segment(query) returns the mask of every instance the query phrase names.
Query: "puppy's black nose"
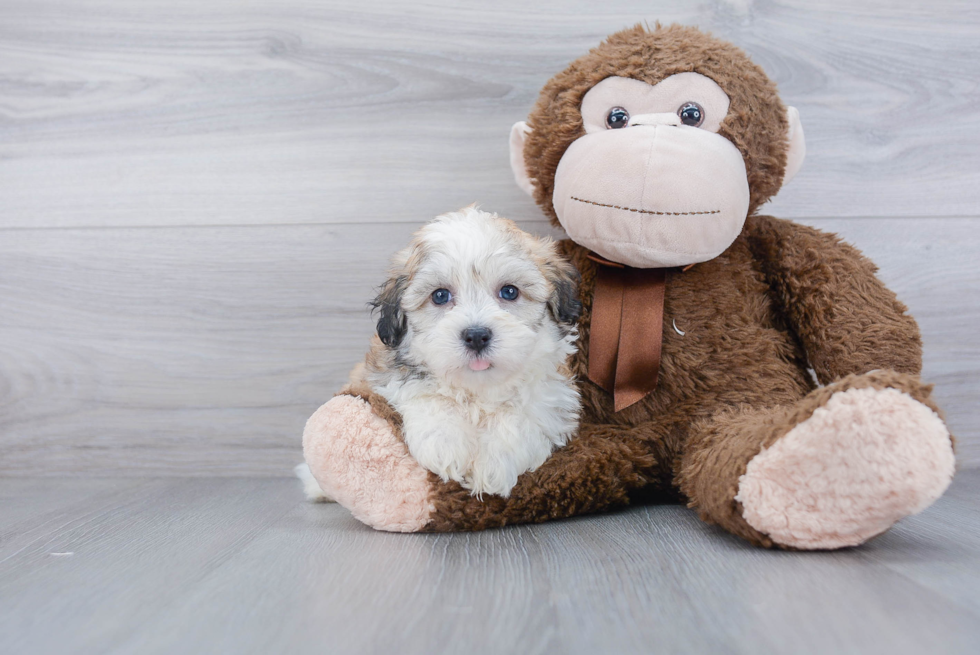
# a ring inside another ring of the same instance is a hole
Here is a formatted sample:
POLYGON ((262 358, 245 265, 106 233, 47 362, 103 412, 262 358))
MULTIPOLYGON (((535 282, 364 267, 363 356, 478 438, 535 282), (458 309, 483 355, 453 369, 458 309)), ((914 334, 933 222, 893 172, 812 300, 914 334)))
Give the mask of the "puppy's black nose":
POLYGON ((490 343, 492 336, 491 330, 485 327, 471 327, 464 330, 461 335, 466 348, 478 353, 482 352, 490 343))

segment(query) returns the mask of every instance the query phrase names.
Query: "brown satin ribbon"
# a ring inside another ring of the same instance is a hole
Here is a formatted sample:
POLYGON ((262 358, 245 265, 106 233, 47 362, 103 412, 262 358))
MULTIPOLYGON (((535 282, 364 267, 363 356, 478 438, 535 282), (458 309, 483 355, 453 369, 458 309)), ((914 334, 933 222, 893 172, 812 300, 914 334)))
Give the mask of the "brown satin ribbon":
POLYGON ((615 412, 619 411, 636 403, 656 388, 660 366, 666 271, 662 269, 640 269, 628 267, 590 255, 592 259, 600 264, 593 300, 589 347, 589 379, 613 395, 615 412))

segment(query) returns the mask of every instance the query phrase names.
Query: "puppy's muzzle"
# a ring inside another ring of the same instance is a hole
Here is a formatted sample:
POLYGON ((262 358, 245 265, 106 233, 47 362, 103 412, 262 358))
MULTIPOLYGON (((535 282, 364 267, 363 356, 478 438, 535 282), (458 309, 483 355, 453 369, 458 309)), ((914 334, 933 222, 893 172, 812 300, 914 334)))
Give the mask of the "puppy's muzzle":
POLYGON ((479 355, 484 350, 490 345, 492 338, 492 333, 490 329, 485 327, 470 327, 462 331, 461 337, 466 348, 479 355))

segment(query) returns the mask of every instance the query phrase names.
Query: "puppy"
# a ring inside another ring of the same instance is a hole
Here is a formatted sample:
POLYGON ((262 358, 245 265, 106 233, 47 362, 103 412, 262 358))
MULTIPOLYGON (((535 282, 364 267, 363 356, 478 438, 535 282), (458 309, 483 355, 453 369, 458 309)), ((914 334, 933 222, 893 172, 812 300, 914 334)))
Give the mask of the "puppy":
POLYGON ((577 297, 577 271, 559 256, 552 240, 536 238, 520 230, 512 221, 469 207, 437 217, 418 231, 410 245, 395 255, 391 275, 372 304, 378 312, 377 335, 363 365, 352 376, 352 382, 366 383, 402 415, 404 440, 417 463, 448 481, 453 479, 476 495, 489 494, 508 496, 521 473, 535 469, 575 434, 581 401, 566 362, 575 349, 576 326, 581 307, 577 297))

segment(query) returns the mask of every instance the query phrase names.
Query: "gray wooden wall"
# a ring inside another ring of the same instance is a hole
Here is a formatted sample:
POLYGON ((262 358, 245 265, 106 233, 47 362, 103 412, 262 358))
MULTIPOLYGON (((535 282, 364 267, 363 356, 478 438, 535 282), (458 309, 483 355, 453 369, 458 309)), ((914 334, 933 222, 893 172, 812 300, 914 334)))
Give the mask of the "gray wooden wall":
POLYGON ((973 0, 730 2, 387 2, 124 0, 0 0, 0 474, 284 475, 299 458, 299 438, 305 418, 336 389, 362 354, 372 327, 365 307, 390 255, 422 221, 475 200, 538 231, 549 230, 537 208, 512 183, 507 156, 508 127, 525 116, 546 79, 611 32, 643 20, 694 24, 740 44, 778 81, 784 100, 800 109, 810 149, 802 172, 765 211, 841 233, 880 263, 882 276, 912 308, 925 334, 925 377, 934 384, 960 442, 960 466, 980 466, 980 343, 980 261, 980 4, 973 0))

